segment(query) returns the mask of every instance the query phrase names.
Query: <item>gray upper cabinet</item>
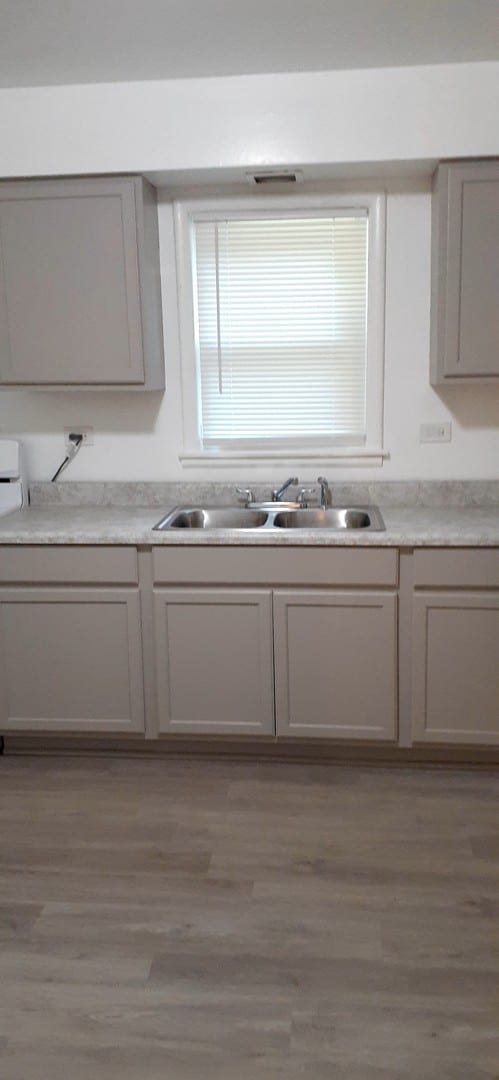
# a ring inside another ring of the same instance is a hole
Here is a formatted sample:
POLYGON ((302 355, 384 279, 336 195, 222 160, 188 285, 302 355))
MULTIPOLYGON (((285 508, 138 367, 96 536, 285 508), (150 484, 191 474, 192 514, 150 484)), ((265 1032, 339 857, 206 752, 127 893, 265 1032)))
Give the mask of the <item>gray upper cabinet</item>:
POLYGON ((0 184, 0 386, 160 389, 164 387, 164 368, 156 191, 140 176, 8 182, 0 184))
POLYGON ((443 163, 435 173, 432 209, 432 292, 431 315, 431 381, 433 385, 499 378, 499 162, 443 163))

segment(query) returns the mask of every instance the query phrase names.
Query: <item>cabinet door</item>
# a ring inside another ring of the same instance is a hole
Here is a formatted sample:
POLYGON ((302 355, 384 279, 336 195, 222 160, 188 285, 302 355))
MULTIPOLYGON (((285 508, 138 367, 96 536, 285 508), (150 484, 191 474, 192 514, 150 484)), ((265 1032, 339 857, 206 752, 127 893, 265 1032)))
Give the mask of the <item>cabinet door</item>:
POLYGON ((274 615, 277 734, 291 736, 378 740, 390 740, 396 738, 397 692, 397 671, 396 596, 379 592, 279 591, 274 594, 274 615))
POLYGON ((80 589, 56 588, 21 588, 0 590, 0 728, 4 731, 131 732, 144 730, 144 719, 139 590, 115 589, 80 589))
POLYGON ((499 744, 499 593, 461 592, 426 592, 415 595, 413 613, 413 707, 414 739, 421 742, 499 744))
POLYGON ((225 733, 234 734, 272 734, 274 730, 273 707, 272 634, 271 592, 267 590, 201 589, 157 589, 154 596, 155 616, 155 642, 159 727, 160 732, 225 733))
POLYGON ((145 382, 136 199, 141 197, 140 179, 132 178, 95 178, 11 183, 0 186, 0 379, 3 384, 34 385, 139 385, 145 382))
POLYGON ((432 290, 432 381, 438 383, 463 379, 483 379, 499 377, 499 323, 497 314, 499 307, 499 163, 476 163, 443 165, 439 169, 434 193, 432 290))

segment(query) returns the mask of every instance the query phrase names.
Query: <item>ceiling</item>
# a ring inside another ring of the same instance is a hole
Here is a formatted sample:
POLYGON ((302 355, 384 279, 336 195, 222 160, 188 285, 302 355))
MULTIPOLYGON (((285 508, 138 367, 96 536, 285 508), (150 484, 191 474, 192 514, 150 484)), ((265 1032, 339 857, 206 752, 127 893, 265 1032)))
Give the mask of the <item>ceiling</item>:
POLYGON ((309 71, 493 60, 499 59, 499 0, 250 0, 137 0, 0 0, 0 87, 160 79, 273 72, 309 71))

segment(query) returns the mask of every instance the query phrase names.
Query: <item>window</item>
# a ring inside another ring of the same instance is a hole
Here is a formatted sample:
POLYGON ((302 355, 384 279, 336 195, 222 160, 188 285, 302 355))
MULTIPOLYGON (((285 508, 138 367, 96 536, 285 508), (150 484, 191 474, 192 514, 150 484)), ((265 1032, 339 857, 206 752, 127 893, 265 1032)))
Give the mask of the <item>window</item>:
POLYGON ((284 200, 233 201, 176 205, 177 244, 180 261, 181 307, 185 445, 184 460, 288 458, 381 458, 383 346, 383 197, 360 196, 330 200, 311 196, 284 200))

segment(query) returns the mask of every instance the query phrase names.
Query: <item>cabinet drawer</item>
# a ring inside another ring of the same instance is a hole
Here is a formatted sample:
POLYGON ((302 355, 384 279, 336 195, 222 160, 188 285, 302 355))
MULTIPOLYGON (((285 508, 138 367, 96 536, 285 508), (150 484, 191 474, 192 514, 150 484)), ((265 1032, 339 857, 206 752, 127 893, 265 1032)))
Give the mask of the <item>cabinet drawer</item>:
POLYGON ((375 548, 365 549, 312 547, 306 548, 277 547, 273 548, 218 547, 213 549, 158 547, 153 550, 153 565, 154 581, 159 584, 270 584, 276 586, 292 584, 310 585, 361 586, 370 585, 395 586, 398 579, 398 550, 375 548))
POLYGON ((438 550, 427 549, 414 551, 414 584, 418 587, 446 588, 450 587, 499 588, 499 549, 477 549, 438 550))
POLYGON ((138 584, 138 570, 137 553, 135 548, 107 546, 78 547, 68 546, 4 546, 0 547, 0 582, 5 585, 20 583, 47 584, 138 584))

